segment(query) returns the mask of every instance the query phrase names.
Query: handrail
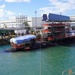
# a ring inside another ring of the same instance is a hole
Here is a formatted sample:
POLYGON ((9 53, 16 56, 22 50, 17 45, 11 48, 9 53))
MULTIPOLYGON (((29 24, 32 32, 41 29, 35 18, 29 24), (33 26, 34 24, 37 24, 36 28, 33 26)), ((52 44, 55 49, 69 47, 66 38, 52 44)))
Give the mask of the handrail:
POLYGON ((62 74, 63 75, 71 75, 75 74, 75 70, 74 72, 75 66, 73 67, 63 71, 62 74), (68 74, 65 74, 66 73, 68 74))

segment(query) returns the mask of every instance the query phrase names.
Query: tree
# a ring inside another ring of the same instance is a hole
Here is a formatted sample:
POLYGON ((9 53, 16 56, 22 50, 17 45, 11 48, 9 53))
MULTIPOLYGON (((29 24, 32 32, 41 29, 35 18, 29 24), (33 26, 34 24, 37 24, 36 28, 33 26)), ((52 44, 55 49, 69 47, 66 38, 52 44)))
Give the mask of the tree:
POLYGON ((7 26, 4 22, 4 27, 7 28, 7 26))
POLYGON ((22 23, 25 25, 26 33, 27 34, 29 34, 30 27, 28 23, 26 22, 22 23))
POLYGON ((29 26, 30 25, 26 22, 22 23, 25 25, 25 28, 28 28, 29 26))

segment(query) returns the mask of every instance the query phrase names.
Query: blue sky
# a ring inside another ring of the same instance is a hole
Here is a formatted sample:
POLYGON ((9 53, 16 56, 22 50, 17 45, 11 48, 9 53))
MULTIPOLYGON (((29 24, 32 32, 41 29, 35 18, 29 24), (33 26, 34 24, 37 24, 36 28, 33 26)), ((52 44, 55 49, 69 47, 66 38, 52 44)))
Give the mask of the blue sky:
POLYGON ((13 17, 21 14, 22 15, 28 15, 26 16, 34 17, 35 15, 35 11, 37 11, 37 16, 42 16, 42 14, 54 13, 59 14, 60 14, 60 12, 64 15, 71 16, 75 15, 75 0, 0 0, 0 19, 6 19, 15 18, 13 17))

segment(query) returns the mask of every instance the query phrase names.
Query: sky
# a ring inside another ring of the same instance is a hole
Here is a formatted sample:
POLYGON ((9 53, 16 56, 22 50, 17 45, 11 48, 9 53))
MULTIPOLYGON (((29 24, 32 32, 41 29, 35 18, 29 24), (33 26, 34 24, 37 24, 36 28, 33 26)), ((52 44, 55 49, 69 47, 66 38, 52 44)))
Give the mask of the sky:
POLYGON ((51 13, 60 14, 61 13, 63 15, 71 16, 75 16, 75 0, 0 0, 0 20, 7 19, 11 19, 15 18, 15 16, 21 15, 25 15, 30 17, 34 17, 35 16, 35 12, 36 10, 36 15, 37 17, 41 17, 43 14, 47 14, 51 13))

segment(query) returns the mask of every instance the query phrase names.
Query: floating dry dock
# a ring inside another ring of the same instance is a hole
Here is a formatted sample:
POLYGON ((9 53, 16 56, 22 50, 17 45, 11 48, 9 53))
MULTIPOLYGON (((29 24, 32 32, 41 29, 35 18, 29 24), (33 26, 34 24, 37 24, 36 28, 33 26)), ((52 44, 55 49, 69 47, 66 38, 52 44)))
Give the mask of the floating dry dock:
POLYGON ((39 41, 41 42, 36 42, 35 44, 30 46, 29 44, 28 46, 24 48, 20 48, 16 49, 15 48, 11 48, 7 50, 4 51, 7 52, 13 52, 26 51, 33 51, 42 49, 50 47, 59 46, 59 45, 63 46, 73 43, 75 43, 75 37, 69 37, 71 38, 58 39, 59 40, 49 41, 43 41, 45 42, 39 41))
POLYGON ((73 31, 70 31, 71 29, 70 30, 71 26, 68 21, 71 19, 67 16, 59 15, 55 14, 51 14, 49 13, 48 17, 45 13, 43 16, 43 22, 44 20, 43 25, 42 36, 41 34, 42 38, 39 38, 40 40, 38 43, 36 39, 35 41, 37 42, 35 43, 32 44, 32 43, 28 46, 23 43, 24 44, 21 44, 17 47, 16 43, 14 46, 13 44, 11 45, 18 48, 13 48, 7 51, 14 51, 12 52, 19 51, 32 50, 37 49, 44 48, 52 46, 55 46, 60 44, 61 45, 72 43, 74 43, 75 41, 75 35, 73 31))

